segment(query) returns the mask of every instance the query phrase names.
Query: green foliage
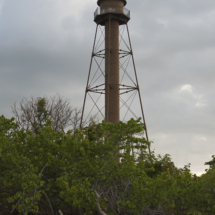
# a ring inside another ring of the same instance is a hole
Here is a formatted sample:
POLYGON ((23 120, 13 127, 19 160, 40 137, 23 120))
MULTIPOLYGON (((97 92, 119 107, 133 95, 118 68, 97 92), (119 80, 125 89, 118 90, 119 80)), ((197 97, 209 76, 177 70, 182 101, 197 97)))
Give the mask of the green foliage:
POLYGON ((213 160, 206 162, 205 161, 205 165, 209 165, 211 169, 214 165, 215 167, 215 156, 213 154, 212 159, 213 160))
POLYGON ((46 107, 46 103, 47 103, 45 98, 38 98, 36 105, 36 112, 37 110, 36 114, 37 122, 34 123, 38 123, 37 124, 33 126, 35 127, 39 127, 37 128, 39 129, 43 128, 46 124, 46 123, 51 115, 47 110, 46 107))
POLYGON ((215 199, 214 188, 215 168, 213 167, 200 177, 190 173, 189 165, 181 169, 176 168, 169 155, 161 156, 155 156, 153 151, 151 157, 146 150, 150 143, 142 137, 143 125, 139 120, 132 119, 127 123, 110 124, 104 121, 99 125, 92 123, 88 129, 71 132, 54 132, 51 123, 43 109, 45 104, 42 99, 38 104, 38 115, 43 123, 36 134, 22 129, 18 129, 13 119, 9 120, 2 116, 0 118, 0 203, 5 204, 13 203, 11 210, 15 208, 24 214, 33 213, 45 210, 51 210, 49 200, 54 211, 70 208, 84 208, 89 214, 94 212, 98 209, 97 200, 103 211, 110 215, 127 213, 136 214, 149 211, 159 211, 165 214, 180 213, 203 215, 215 213, 215 199), (120 164, 116 161, 120 157, 120 164), (94 194, 98 192, 98 197, 94 194))

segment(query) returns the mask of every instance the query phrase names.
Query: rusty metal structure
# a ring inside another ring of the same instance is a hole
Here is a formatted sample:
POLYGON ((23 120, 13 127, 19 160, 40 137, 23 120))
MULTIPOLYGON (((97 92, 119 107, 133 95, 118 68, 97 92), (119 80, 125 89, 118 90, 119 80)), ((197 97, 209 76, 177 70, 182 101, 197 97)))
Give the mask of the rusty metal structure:
POLYGON ((148 134, 144 115, 142 102, 133 53, 129 31, 128 27, 128 23, 130 19, 130 11, 124 7, 128 2, 125 0, 98 0, 97 4, 99 5, 94 14, 94 20, 97 25, 96 30, 90 66, 84 100, 81 119, 81 127, 87 124, 87 120, 92 111, 88 115, 84 121, 84 114, 86 109, 87 97, 89 97, 93 102, 93 108, 96 108, 98 114, 108 122, 116 123, 120 120, 126 120, 120 118, 122 107, 126 107, 127 111, 123 112, 127 115, 129 111, 134 118, 138 118, 133 110, 132 111, 131 105, 134 99, 132 98, 137 95, 139 102, 139 107, 142 119, 145 126, 146 139, 148 140, 148 134), (129 62, 132 62, 133 73, 132 73, 127 71, 129 62), (122 95, 130 93, 132 95, 123 100, 122 95), (130 85, 128 82, 123 83, 125 77, 126 75, 130 81, 130 85), (124 32, 127 32, 127 43, 123 36, 124 32), (104 100, 98 104, 99 99, 104 94, 104 100), (95 74, 92 74, 93 66, 93 61, 95 64, 95 74), (93 98, 92 94, 98 94, 98 99, 93 98), (124 44, 124 48, 120 48, 122 43, 124 44), (101 74, 96 78, 95 78, 98 73, 101 74), (98 81, 99 77, 101 80, 100 84, 98 81), (103 103, 101 108, 98 106, 103 103), (98 33, 100 30, 100 38, 98 33), (122 59, 126 59, 122 63, 122 59), (102 69, 102 63, 104 64, 102 69))

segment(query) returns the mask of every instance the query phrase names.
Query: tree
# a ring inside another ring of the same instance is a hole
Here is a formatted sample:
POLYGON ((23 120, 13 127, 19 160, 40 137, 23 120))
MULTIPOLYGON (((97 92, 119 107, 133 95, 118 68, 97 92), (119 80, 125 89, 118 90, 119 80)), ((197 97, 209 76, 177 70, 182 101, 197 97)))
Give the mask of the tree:
POLYGON ((205 165, 209 165, 211 169, 214 165, 215 167, 215 156, 213 154, 212 156, 212 160, 211 160, 207 162, 205 162, 205 165))
MULTIPOLYGON (((215 169, 211 168, 201 177, 191 174, 187 166, 180 171, 176 171, 169 155, 155 157, 154 152, 151 161, 146 150, 149 143, 139 135, 143 130, 143 124, 138 120, 131 119, 128 123, 119 122, 115 125, 104 121, 99 125, 93 123, 87 128, 83 130, 78 129, 74 132, 69 131, 65 133, 61 131, 54 132, 50 119, 42 122, 36 133, 18 127, 14 121, 1 116, 0 121, 0 204, 6 204, 10 210, 7 215, 16 210, 23 214, 31 214, 42 213, 47 210, 54 215, 60 210, 64 212, 79 209, 88 214, 92 214, 98 211, 104 215, 126 214, 135 215, 161 214, 168 215, 175 213, 182 214, 206 215, 215 213, 214 200, 215 202, 214 185, 215 169), (120 157, 120 164, 115 160, 120 157)), ((40 115, 40 119, 46 116, 40 115)))
POLYGON ((20 102, 18 106, 15 102, 12 107, 12 111, 15 117, 16 121, 20 127, 25 129, 25 131, 31 130, 35 133, 37 133, 39 129, 43 128, 49 118, 51 117, 52 125, 53 130, 57 132, 61 131, 65 132, 69 128, 74 131, 79 127, 81 114, 81 109, 71 107, 69 100, 63 98, 58 94, 50 98, 46 97, 41 98, 39 97, 33 97, 33 96, 29 99, 25 98, 20 102))
MULTIPOLYGON (((14 202, 12 210, 16 208, 23 213, 35 212, 43 209, 47 205, 51 211, 57 211, 69 205, 74 208, 84 208, 92 211, 96 209, 95 193, 97 188, 100 192, 99 186, 109 170, 117 166, 116 157, 120 156, 123 160, 129 152, 128 148, 130 141, 135 142, 145 148, 148 143, 145 139, 141 139, 127 135, 128 127, 132 125, 130 134, 142 131, 142 124, 138 121, 131 120, 129 126, 127 124, 120 122, 116 125, 114 125, 104 122, 99 127, 94 125, 82 131, 78 130, 72 134, 69 130, 67 133, 53 131, 50 119, 34 134, 31 130, 17 129, 17 125, 11 120, 7 120, 2 116, 0 119, 1 130, 0 137, 0 147, 1 151, 0 158, 0 177, 1 189, 4 190, 3 203, 7 199, 8 202, 14 202), (127 152, 118 156, 118 147, 127 152), (87 195, 93 199, 86 199, 79 195, 81 191, 83 196, 87 195), (72 189, 74 193, 67 198, 67 192, 72 189), (71 182, 72 186, 67 187, 71 182), (86 187, 90 184, 90 188, 86 187)), ((114 176, 116 181, 120 180, 114 176)))

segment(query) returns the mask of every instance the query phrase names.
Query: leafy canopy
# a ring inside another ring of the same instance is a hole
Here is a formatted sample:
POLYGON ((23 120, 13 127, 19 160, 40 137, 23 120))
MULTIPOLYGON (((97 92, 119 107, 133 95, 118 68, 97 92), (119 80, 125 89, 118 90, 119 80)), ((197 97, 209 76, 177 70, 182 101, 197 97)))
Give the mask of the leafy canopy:
POLYGON ((166 214, 187 212, 185 214, 215 214, 214 174, 215 170, 213 167, 200 177, 190 173, 189 166, 179 170, 171 160, 169 155, 162 156, 148 155, 146 148, 151 143, 142 137, 143 125, 139 120, 132 119, 126 123, 120 122, 116 124, 111 124, 104 121, 100 124, 93 123, 84 130, 68 131, 67 133, 54 131, 50 119, 47 119, 43 108, 45 104, 43 100, 38 105, 38 113, 44 113, 37 116, 44 118, 44 122, 36 134, 19 128, 13 119, 7 119, 3 116, 0 117, 0 203, 25 214, 41 212, 45 210, 55 211, 76 208, 84 209, 88 214, 100 210, 107 214, 121 214, 129 213, 134 214, 152 212, 161 212, 166 214), (120 164, 116 161, 120 158, 120 164))

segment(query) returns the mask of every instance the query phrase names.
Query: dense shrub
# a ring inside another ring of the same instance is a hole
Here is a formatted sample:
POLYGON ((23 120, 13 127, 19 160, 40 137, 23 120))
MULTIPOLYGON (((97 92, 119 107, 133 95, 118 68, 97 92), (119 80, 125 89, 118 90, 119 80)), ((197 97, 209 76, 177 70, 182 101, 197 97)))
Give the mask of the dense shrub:
POLYGON ((22 214, 38 213, 49 210, 54 215, 60 210, 71 211, 75 209, 89 214, 98 211, 104 214, 149 214, 156 211, 165 214, 215 214, 215 198, 214 189, 215 169, 211 168, 201 177, 191 174, 188 166, 182 169, 176 168, 169 155, 161 156, 149 155, 146 150, 149 143, 142 137, 143 127, 139 120, 131 120, 127 123, 120 122, 116 125, 104 122, 100 125, 92 123, 88 129, 65 133, 53 131, 50 120, 36 133, 18 128, 14 121, 1 116, 0 121, 0 204, 9 207, 11 211, 17 210, 22 214))

